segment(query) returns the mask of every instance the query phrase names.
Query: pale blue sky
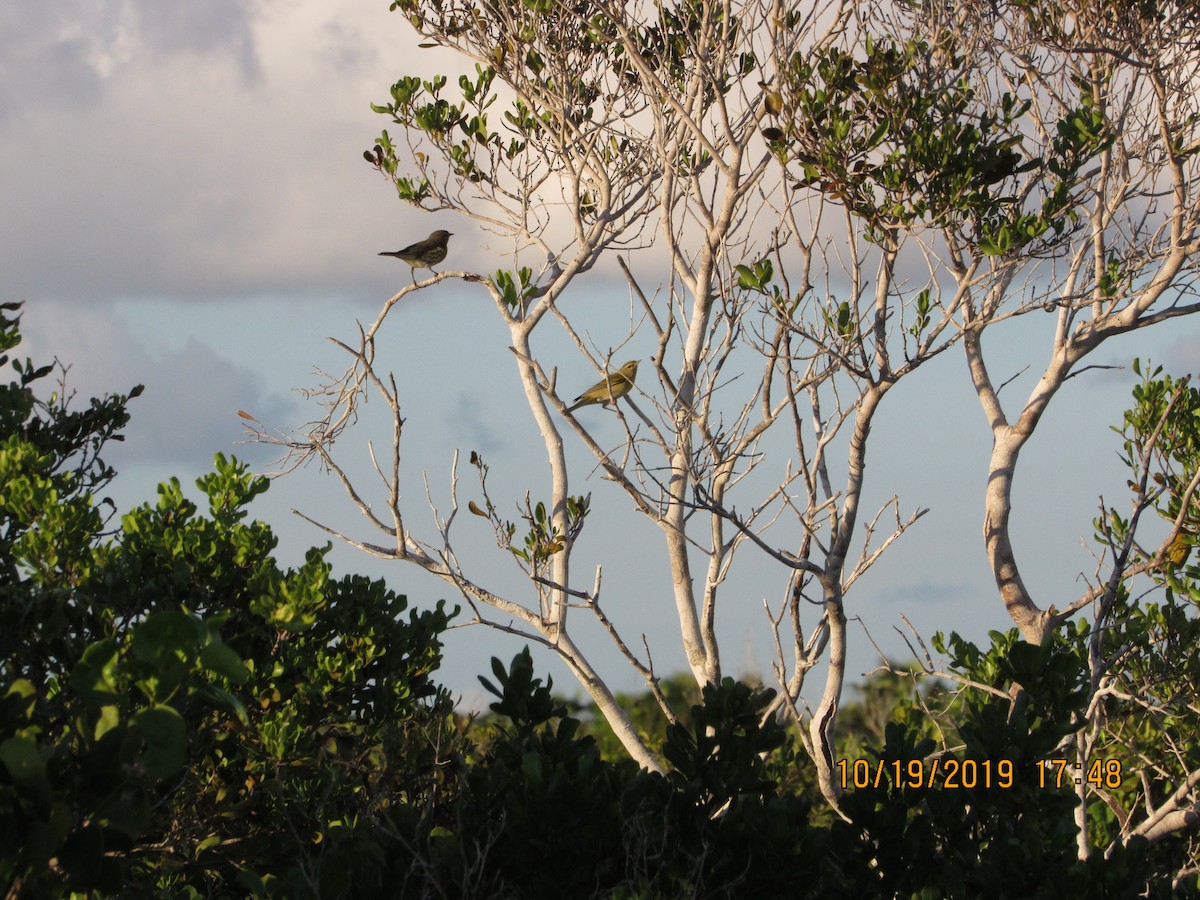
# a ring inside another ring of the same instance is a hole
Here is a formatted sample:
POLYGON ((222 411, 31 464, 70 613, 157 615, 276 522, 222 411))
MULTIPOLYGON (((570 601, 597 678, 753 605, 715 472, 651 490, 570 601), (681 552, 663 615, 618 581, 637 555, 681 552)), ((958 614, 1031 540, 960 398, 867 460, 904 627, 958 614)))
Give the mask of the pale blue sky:
MULTIPOLYGON (((386 122, 368 109, 400 75, 437 72, 439 56, 418 49, 406 24, 383 0, 217 3, 167 8, 155 0, 55 4, 19 0, 0 9, 0 188, 8 224, 0 249, 3 300, 26 299, 25 352, 39 360, 55 354, 72 365, 72 382, 84 397, 146 382, 124 445, 113 449, 119 507, 153 498, 154 484, 174 474, 189 485, 221 450, 267 467, 270 455, 241 444, 240 408, 275 426, 299 425, 316 416, 293 389, 314 386, 313 367, 335 370, 343 363, 326 336, 350 339, 408 276, 406 267, 376 254, 447 227, 456 268, 487 272, 508 264, 469 221, 407 208, 360 156, 386 122)), ((932 510, 852 593, 849 615, 861 615, 885 650, 904 656, 895 630, 904 614, 925 634, 952 629, 981 642, 989 629, 1010 627, 984 565, 980 524, 988 435, 959 351, 950 351, 898 388, 880 413, 869 465, 867 511, 897 493, 903 510, 932 510)), ((428 534, 420 472, 443 499, 452 449, 483 451, 511 505, 528 489, 544 492, 543 452, 518 395, 506 331, 487 298, 474 286, 445 282, 392 312, 381 347, 406 390, 406 459, 417 519, 428 534)), ((1079 577, 1093 567, 1083 547, 1100 496, 1124 499, 1112 432, 1129 395, 1130 374, 1093 372, 1068 383, 1023 458, 1014 501, 1024 578, 1041 605, 1066 605, 1084 589, 1079 577)), ((606 611, 634 640, 645 631, 663 672, 682 666, 667 577, 657 558, 663 541, 649 525, 628 526, 629 500, 593 477, 595 515, 575 556, 575 576, 590 585, 591 566, 605 561, 606 611)), ((779 604, 778 573, 745 550, 718 621, 728 670, 769 676, 770 656, 761 599, 779 604)), ((373 540, 331 480, 312 469, 278 480, 254 510, 282 536, 281 558, 292 564, 324 536, 289 513, 293 505, 373 540)), ((482 629, 464 629, 450 635, 442 680, 475 705, 491 654, 509 658, 521 643, 482 629)), ((1180 373, 1198 368, 1200 329, 1179 321, 1109 344, 1095 362, 1126 365, 1133 355, 1152 356, 1180 373)), ((442 584, 407 567, 336 549, 335 568, 380 576, 419 605, 453 597, 442 584)), ((1011 374, 1044 360, 1049 316, 1002 326, 992 337, 1011 374)), ((624 318, 629 304, 625 286, 597 272, 578 285, 572 302, 624 318)), ((507 586, 517 585, 481 522, 460 522, 464 554, 507 586)), ((367 437, 386 442, 388 429, 369 420, 343 448, 365 474, 367 437)), ((624 690, 639 687, 610 651, 598 650, 598 664, 624 690)), ((852 673, 873 667, 873 651, 855 628, 852 673)), ((543 654, 539 664, 563 689, 575 689, 566 669, 543 654)), ((602 410, 587 410, 600 435, 617 436, 602 410)), ((559 379, 586 388, 594 374, 563 369, 559 379)), ((1032 372, 1005 389, 1014 397, 1030 390, 1032 372)), ((584 448, 568 437, 568 453, 581 461, 584 448)), ((603 637, 587 628, 587 643, 600 648, 603 637)))

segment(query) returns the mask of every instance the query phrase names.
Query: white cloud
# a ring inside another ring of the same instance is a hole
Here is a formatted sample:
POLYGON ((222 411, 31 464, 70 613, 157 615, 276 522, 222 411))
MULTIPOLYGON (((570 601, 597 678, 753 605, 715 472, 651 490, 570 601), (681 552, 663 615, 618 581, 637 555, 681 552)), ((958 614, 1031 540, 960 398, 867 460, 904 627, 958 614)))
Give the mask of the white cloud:
POLYGON ((0 89, 0 187, 11 229, 0 253, 9 296, 113 298, 148 296, 227 297, 284 291, 313 294, 334 290, 373 289, 389 276, 374 252, 394 244, 406 218, 417 232, 429 226, 418 213, 402 210, 392 191, 360 157, 384 123, 367 105, 385 96, 416 40, 403 19, 375 3, 270 2, 250 5, 229 0, 178 8, 150 0, 124 0, 62 12, 52 5, 23 3, 1 15, 0 89))

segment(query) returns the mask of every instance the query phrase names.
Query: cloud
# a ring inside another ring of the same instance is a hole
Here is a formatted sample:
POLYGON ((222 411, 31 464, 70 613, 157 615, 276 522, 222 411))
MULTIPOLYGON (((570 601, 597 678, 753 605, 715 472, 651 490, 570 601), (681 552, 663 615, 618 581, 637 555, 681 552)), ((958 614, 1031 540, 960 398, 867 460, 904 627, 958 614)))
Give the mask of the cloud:
POLYGON ((462 392, 457 395, 454 406, 448 417, 448 423, 451 431, 465 446, 484 454, 494 454, 502 452, 506 446, 504 439, 489 426, 487 412, 474 394, 462 392))
POLYGON ((180 350, 152 359, 145 378, 146 390, 134 410, 144 426, 134 432, 128 442, 130 459, 149 458, 187 463, 208 463, 216 450, 246 455, 237 445, 244 438, 243 425, 236 416, 237 408, 248 407, 268 420, 292 418, 291 405, 282 398, 266 394, 262 379, 251 370, 224 357, 206 344, 191 338, 180 350))
POLYGON ((885 604, 902 606, 911 610, 926 610, 932 607, 969 599, 973 601, 975 597, 972 587, 965 583, 938 584, 927 580, 908 584, 895 584, 879 592, 876 596, 879 602, 885 604))
POLYGON ((18 112, 26 107, 44 105, 69 113, 97 102, 101 92, 101 76, 89 58, 89 48, 85 32, 72 33, 68 25, 76 11, 65 6, 37 3, 37 14, 31 14, 34 2, 0 5, 0 128, 18 112))
POLYGON ((1161 366, 1165 374, 1177 377, 1200 372, 1200 337, 1194 334, 1174 336, 1173 332, 1194 326, 1186 320, 1172 320, 1141 332, 1137 346, 1125 341, 1110 348, 1104 359, 1095 363, 1103 368, 1090 370, 1081 381, 1090 387, 1117 388, 1126 393, 1119 402, 1127 404, 1127 393, 1139 379, 1132 366, 1134 359, 1141 360, 1143 375, 1151 374, 1156 367, 1161 366))
POLYGON ((385 122, 368 108, 404 70, 406 47, 415 47, 415 36, 401 18, 375 5, 273 0, 258 4, 221 0, 179 7, 156 0, 125 0, 60 10, 52 4, 8 3, 0 21, 0 192, 10 226, 0 256, 9 296, 103 299, 158 297, 209 299, 289 293, 307 296, 387 289, 392 272, 375 255, 403 234, 428 231, 434 218, 406 226, 393 190, 360 157, 385 122))
POLYGON ((111 93, 119 91, 126 73, 138 74, 169 59, 185 56, 193 67, 231 65, 248 82, 260 73, 255 54, 249 5, 232 0, 211 0, 202 4, 164 4, 156 0, 124 0, 120 2, 66 5, 14 2, 0 9, 0 120, 23 111, 48 108, 75 113, 101 105, 111 93))
POLYGON ((129 324, 104 307, 80 310, 76 305, 59 302, 41 302, 28 306, 21 324, 25 339, 17 353, 41 363, 55 356, 68 368, 67 388, 77 393, 76 404, 84 404, 93 396, 127 392, 136 384, 145 384, 145 393, 128 405, 132 416, 123 445, 112 455, 114 460, 208 466, 215 451, 248 456, 238 442, 245 436, 236 410, 243 407, 267 420, 286 421, 298 415, 290 399, 271 392, 260 374, 191 336, 179 346, 162 348, 149 345, 129 324))
POLYGON ((253 7, 239 0, 208 0, 204 3, 182 4, 165 4, 158 0, 131 0, 123 4, 124 17, 134 23, 142 46, 161 59, 180 53, 228 58, 248 82, 261 75, 250 18, 253 7))

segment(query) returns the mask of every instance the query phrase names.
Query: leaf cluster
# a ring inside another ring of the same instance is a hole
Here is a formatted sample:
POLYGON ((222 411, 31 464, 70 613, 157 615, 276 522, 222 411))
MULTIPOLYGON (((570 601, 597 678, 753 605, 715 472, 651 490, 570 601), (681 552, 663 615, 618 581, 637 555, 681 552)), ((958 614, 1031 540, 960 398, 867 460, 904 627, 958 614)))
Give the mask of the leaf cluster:
POLYGON ((1022 126, 1032 102, 1007 92, 995 103, 979 103, 977 88, 951 47, 934 47, 917 39, 902 43, 867 38, 862 58, 834 46, 815 58, 798 52, 792 56, 786 76, 791 112, 770 140, 783 162, 799 170, 792 187, 814 189, 837 201, 868 225, 868 236, 878 241, 894 231, 925 225, 971 235, 981 255, 1007 256, 1049 233, 1060 237, 1074 220, 1074 188, 1082 166, 1110 143, 1103 115, 1091 100, 1091 93, 1081 85, 1079 106, 1057 123, 1057 136, 1043 154, 1028 151, 1022 126), (1046 183, 1040 210, 1027 211, 1018 176, 1044 171, 1054 177, 1046 183), (931 67, 931 60, 941 57, 942 67, 931 67), (936 84, 935 77, 950 78, 947 84, 936 84), (957 79, 946 75, 960 69, 957 79))

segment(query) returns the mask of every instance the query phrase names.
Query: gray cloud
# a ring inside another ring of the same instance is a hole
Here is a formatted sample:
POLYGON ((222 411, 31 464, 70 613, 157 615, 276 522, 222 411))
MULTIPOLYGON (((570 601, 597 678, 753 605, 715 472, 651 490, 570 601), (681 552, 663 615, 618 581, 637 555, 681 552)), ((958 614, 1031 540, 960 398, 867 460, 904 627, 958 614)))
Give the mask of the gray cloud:
POLYGON ((462 443, 464 447, 485 454, 499 453, 505 449, 505 442, 502 436, 496 433, 488 424, 488 415, 481 405, 477 396, 466 392, 462 392, 457 395, 455 405, 448 417, 448 422, 452 432, 462 443))
POLYGON ((179 348, 153 348, 107 308, 80 309, 74 304, 42 302, 28 307, 21 323, 25 340, 17 353, 43 363, 53 356, 68 367, 67 390, 76 392, 76 403, 84 404, 93 396, 127 392, 136 384, 145 384, 144 394, 130 402, 131 421, 122 446, 112 455, 115 460, 157 462, 206 467, 216 451, 248 457, 248 449, 237 443, 245 437, 237 411, 244 408, 267 421, 290 421, 299 415, 290 399, 270 392, 262 376, 246 365, 229 358, 196 338, 188 338, 179 348))
POLYGON ((202 299, 288 294, 312 296, 388 290, 394 270, 380 264, 374 253, 396 242, 392 235, 429 231, 428 221, 409 227, 392 189, 360 157, 385 122, 367 108, 403 70, 406 42, 416 42, 402 18, 362 4, 334 7, 311 0, 254 4, 225 0, 180 6, 155 0, 113 0, 69 7, 20 0, 0 10, 0 186, 8 226, 0 257, 9 296, 114 299, 161 296, 202 299))
POLYGON ((283 398, 268 394, 262 379, 250 369, 226 358, 207 345, 192 339, 181 349, 153 359, 145 371, 146 391, 131 410, 141 426, 132 432, 127 445, 130 459, 149 459, 206 464, 218 449, 228 454, 246 455, 237 443, 244 438, 243 423, 236 415, 239 408, 247 407, 269 422, 296 418, 292 405, 283 398))
POLYGON ((129 0, 125 6, 137 24, 141 41, 150 52, 167 56, 182 52, 200 55, 216 55, 231 58, 246 81, 255 80, 260 72, 250 20, 252 6, 238 0, 207 0, 203 3, 168 4, 157 0, 129 0))
POLYGON ((880 603, 903 606, 911 610, 924 609, 935 606, 940 606, 958 601, 974 602, 976 597, 971 586, 965 583, 936 583, 926 580, 908 584, 894 584, 876 594, 880 603))
POLYGON ((12 3, 0 6, 0 125, 26 106, 49 106, 69 112, 99 100, 102 78, 88 58, 88 44, 84 34, 70 34, 65 27, 72 14, 66 8, 38 2, 12 3))
POLYGON ((0 121, 25 109, 52 109, 78 111, 100 103, 111 84, 118 89, 124 73, 143 71, 147 64, 184 55, 196 57, 208 65, 233 65, 247 83, 253 81, 259 73, 250 18, 251 6, 234 0, 210 0, 204 3, 168 4, 155 0, 119 0, 67 5, 47 4, 37 0, 19 0, 0 7, 0 121))

